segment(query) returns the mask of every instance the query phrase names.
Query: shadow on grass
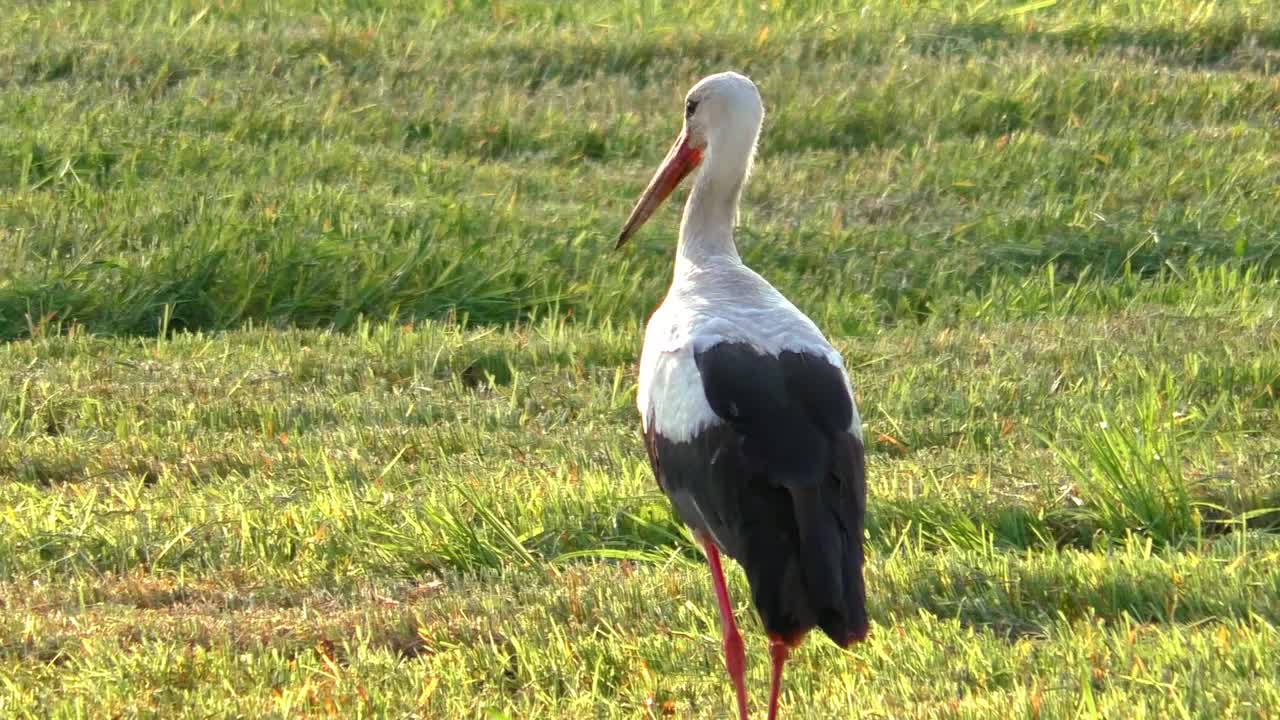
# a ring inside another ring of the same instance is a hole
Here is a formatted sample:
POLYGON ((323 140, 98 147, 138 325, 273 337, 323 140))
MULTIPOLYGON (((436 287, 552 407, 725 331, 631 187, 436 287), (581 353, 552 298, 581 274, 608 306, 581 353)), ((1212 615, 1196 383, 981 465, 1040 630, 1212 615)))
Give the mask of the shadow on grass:
POLYGON ((435 254, 432 242, 394 244, 377 255, 360 255, 331 243, 282 243, 281 252, 257 253, 246 244, 217 249, 195 247, 164 253, 128 268, 108 261, 70 267, 63 277, 23 280, 0 289, 0 341, 59 331, 76 324, 93 333, 151 336, 181 332, 231 329, 248 321, 347 330, 364 317, 455 317, 477 325, 516 323, 564 303, 568 296, 558 286, 511 262, 496 267, 466 256, 466 249, 435 254))
POLYGON ((1099 23, 1081 23, 1058 29, 1011 30, 1007 24, 996 22, 962 22, 938 26, 934 31, 912 35, 907 42, 923 53, 934 55, 975 53, 981 45, 1002 47, 1016 43, 1030 43, 1073 50, 1137 52, 1150 61, 1167 67, 1238 71, 1243 68, 1261 72, 1266 69, 1264 51, 1280 49, 1280 26, 1254 28, 1242 17, 1221 22, 1201 24, 1194 29, 1180 29, 1165 25, 1150 25, 1142 27, 1121 27, 1099 23))

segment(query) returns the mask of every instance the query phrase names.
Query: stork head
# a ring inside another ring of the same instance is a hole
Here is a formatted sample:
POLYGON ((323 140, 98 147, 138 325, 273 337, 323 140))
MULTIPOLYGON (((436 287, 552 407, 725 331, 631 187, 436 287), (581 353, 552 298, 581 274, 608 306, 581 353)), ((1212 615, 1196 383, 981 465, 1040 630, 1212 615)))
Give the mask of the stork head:
POLYGON ((703 78, 686 94, 684 127, 632 212, 618 237, 617 247, 621 247, 644 223, 683 179, 701 165, 711 182, 740 186, 749 172, 764 113, 763 103, 756 87, 750 79, 735 72, 723 72, 703 78))

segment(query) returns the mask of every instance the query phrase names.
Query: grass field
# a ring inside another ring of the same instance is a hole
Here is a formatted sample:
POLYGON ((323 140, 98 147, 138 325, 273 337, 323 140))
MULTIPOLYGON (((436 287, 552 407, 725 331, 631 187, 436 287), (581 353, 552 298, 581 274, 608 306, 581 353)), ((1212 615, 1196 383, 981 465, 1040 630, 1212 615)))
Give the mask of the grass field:
MULTIPOLYGON (((0 715, 7 717, 347 717, 540 718, 728 717, 731 707, 708 573, 649 474, 632 405, 643 320, 667 284, 678 209, 663 209, 627 252, 611 253, 612 238, 677 130, 684 90, 703 74, 734 67, 756 79, 768 108, 758 162, 740 222, 743 256, 828 330, 854 375, 869 443, 869 641, 845 653, 815 637, 788 668, 787 718, 1277 718, 1280 698, 1280 13, 1270 1, 986 2, 498 2, 0 2, 0 657, 0 715)), ((756 708, 767 690, 765 645, 737 569, 730 579, 743 623, 756 708)))

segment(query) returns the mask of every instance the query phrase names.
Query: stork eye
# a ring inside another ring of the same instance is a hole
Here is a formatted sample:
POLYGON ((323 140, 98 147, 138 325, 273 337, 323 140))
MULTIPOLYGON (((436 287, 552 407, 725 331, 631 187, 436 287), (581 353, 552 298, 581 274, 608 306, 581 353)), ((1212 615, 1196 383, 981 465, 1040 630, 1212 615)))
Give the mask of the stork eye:
POLYGON ((686 118, 691 118, 695 113, 699 103, 697 100, 688 100, 686 104, 686 118))

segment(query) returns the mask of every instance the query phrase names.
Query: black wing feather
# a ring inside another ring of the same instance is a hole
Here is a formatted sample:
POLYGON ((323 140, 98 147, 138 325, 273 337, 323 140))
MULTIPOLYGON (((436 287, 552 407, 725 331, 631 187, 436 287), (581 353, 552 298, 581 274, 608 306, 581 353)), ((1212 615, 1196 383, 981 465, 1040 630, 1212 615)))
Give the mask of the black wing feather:
POLYGON ((671 442, 654 432, 650 421, 646 441, 656 477, 686 524, 709 536, 744 567, 766 630, 785 637, 797 637, 816 625, 843 646, 867 631, 861 565, 865 484, 863 449, 857 437, 848 432, 854 409, 841 371, 820 355, 788 351, 774 357, 742 343, 722 343, 695 355, 708 403, 723 422, 707 428, 686 442, 671 442))

